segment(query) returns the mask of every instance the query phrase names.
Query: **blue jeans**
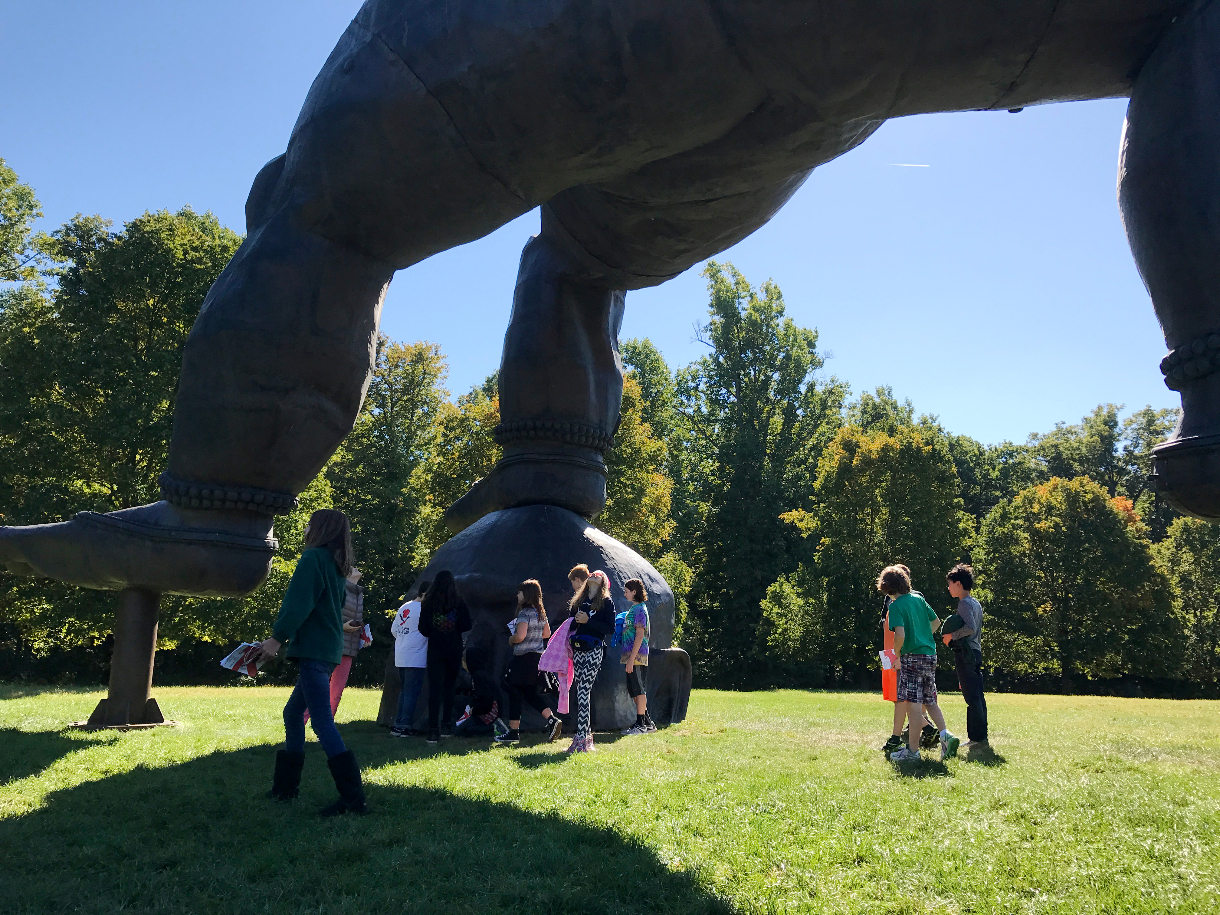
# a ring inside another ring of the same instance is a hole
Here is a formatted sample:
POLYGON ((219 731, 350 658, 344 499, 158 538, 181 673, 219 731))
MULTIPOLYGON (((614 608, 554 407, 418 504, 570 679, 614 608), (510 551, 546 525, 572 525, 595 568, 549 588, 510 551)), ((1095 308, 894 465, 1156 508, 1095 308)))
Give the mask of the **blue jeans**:
POLYGON ((335 724, 330 704, 330 676, 334 665, 312 659, 300 659, 298 678, 294 689, 284 709, 283 715, 286 735, 285 747, 288 752, 304 753, 305 745, 305 732, 304 713, 308 709, 310 716, 310 723, 329 758, 345 752, 346 748, 335 724))
POLYGON ((411 729, 414 725, 417 701, 426 675, 426 667, 404 667, 398 669, 400 680, 400 693, 398 699, 395 727, 401 729, 411 729))

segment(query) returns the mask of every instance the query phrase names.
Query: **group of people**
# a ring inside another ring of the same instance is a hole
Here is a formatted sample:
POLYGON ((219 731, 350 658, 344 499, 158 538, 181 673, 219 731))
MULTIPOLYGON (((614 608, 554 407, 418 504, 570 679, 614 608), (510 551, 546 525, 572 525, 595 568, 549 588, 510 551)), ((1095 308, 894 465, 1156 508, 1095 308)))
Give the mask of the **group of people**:
MULTIPOLYGON (((541 715, 548 742, 561 736, 570 686, 576 686, 575 732, 567 753, 592 751, 591 694, 607 649, 618 647, 629 693, 638 709, 635 723, 622 732, 628 736, 657 730, 648 712, 643 673, 648 663, 649 622, 646 587, 639 578, 626 581, 623 588, 630 607, 617 613, 606 574, 581 563, 567 574, 573 590, 565 621, 553 632, 537 579, 524 580, 517 589, 517 616, 508 624, 512 656, 501 685, 508 699, 507 725, 494 731, 493 743, 506 747, 520 743, 521 714, 527 704, 541 715), (558 700, 552 708, 551 694, 558 700)), ((417 704, 426 672, 430 690, 426 739, 436 744, 442 736, 441 725, 452 722, 454 690, 462 655, 461 634, 471 629, 470 613, 456 590, 453 574, 442 570, 433 581, 420 581, 415 598, 402 604, 390 629, 395 638, 395 662, 400 678, 399 700, 391 734, 397 737, 413 736, 417 704)), ((498 722, 498 701, 478 693, 489 691, 475 679, 476 696, 460 724, 475 718, 498 722)))
MULTIPOLYGON (((297 797, 305 759, 305 725, 310 722, 325 752, 339 798, 320 812, 327 816, 368 810, 358 763, 340 735, 333 719, 353 658, 360 647, 362 597, 354 564, 349 520, 341 510, 315 510, 305 528, 303 550, 285 594, 270 636, 259 645, 262 659, 274 658, 286 644, 286 657, 298 663, 298 679, 284 710, 285 747, 277 752, 270 798, 287 801, 297 797)), ((560 737, 570 686, 576 689, 575 732, 568 753, 593 751, 590 698, 607 649, 619 646, 628 691, 636 704, 637 722, 622 733, 639 735, 657 730, 647 710, 644 676, 649 654, 648 594, 640 578, 624 582, 629 609, 616 613, 608 575, 581 564, 568 573, 573 592, 565 621, 552 633, 540 585, 534 578, 522 582, 517 593, 517 615, 510 625, 511 660, 503 683, 509 699, 508 726, 494 737, 497 745, 519 744, 522 706, 529 704, 543 716, 548 742, 560 737), (556 674, 558 711, 551 708, 548 671, 556 674)), ((472 628, 471 616, 450 571, 440 571, 432 581, 419 582, 416 598, 400 607, 392 626, 401 689, 393 735, 410 736, 424 677, 429 681, 427 740, 434 744, 441 738, 441 722, 452 723, 454 691, 462 664, 465 633, 472 628)))
POLYGON ((988 747, 988 726, 982 668, 982 606, 971 595, 974 585, 973 567, 959 563, 945 576, 950 594, 958 601, 957 610, 942 622, 920 592, 912 590, 910 569, 902 564, 885 567, 875 584, 885 597, 884 625, 892 632, 898 679, 892 734, 882 749, 888 759, 898 762, 921 759, 920 747, 940 747, 941 760, 957 755, 961 740, 948 730, 938 699, 936 682, 937 652, 934 635, 939 632, 944 644, 953 650, 959 685, 967 705, 968 750, 980 750, 988 747))

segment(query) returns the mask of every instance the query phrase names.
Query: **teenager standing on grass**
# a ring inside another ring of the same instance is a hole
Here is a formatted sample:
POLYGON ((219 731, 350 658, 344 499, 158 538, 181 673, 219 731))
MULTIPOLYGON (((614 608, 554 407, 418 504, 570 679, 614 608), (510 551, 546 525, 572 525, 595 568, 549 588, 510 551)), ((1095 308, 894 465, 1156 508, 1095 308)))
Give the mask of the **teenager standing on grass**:
POLYGON ((431 745, 439 742, 441 719, 449 728, 453 722, 452 710, 454 693, 463 651, 463 635, 473 627, 467 605, 458 594, 453 574, 447 570, 441 570, 437 575, 421 603, 419 633, 428 639, 427 660, 429 720, 427 740, 431 745))
POLYGON ((421 599, 432 583, 426 579, 418 584, 415 599, 404 603, 396 614, 390 630, 395 640, 395 665, 399 675, 400 689, 394 726, 390 729, 393 737, 407 737, 414 734, 414 723, 418 698, 426 673, 428 639, 418 631, 421 612, 421 599))
POLYGON ((609 595, 609 581, 605 573, 599 570, 592 573, 570 602, 569 615, 573 619, 569 639, 572 648, 577 704, 577 717, 576 732, 566 753, 589 752, 594 749, 591 727, 591 693, 603 661, 606 640, 614 626, 615 610, 613 602, 609 595))
POLYGON ((624 585, 625 595, 631 605, 627 611, 616 616, 615 631, 621 641, 621 662, 624 666, 628 691, 637 708, 637 715, 635 724, 621 732, 626 736, 655 732, 657 729, 648 712, 644 678, 649 658, 649 639, 650 631, 646 589, 641 579, 629 579, 624 585))
POLYGON ((892 598, 888 608, 888 626, 894 634, 894 649, 897 655, 898 680, 892 737, 887 746, 898 746, 888 755, 891 760, 897 761, 921 759, 915 725, 921 705, 940 731, 941 760, 955 755, 960 741, 947 730, 943 715, 938 705, 935 679, 936 655, 932 621, 939 623, 939 619, 923 598, 911 592, 909 575, 903 567, 891 566, 884 569, 877 581, 877 589, 892 598), (911 725, 905 750, 898 745, 904 722, 909 719, 911 725))
MULTIPOLYGON (((362 574, 358 568, 352 568, 345 581, 345 598, 343 608, 343 643, 342 660, 330 675, 330 699, 332 715, 336 715, 343 691, 349 678, 352 664, 362 646, 363 618, 363 589, 357 584, 362 574)), ((307 724, 310 718, 307 710, 303 718, 307 724)))
POLYGON ((538 663, 551 633, 549 622, 544 608, 541 587, 537 580, 532 579, 522 582, 517 593, 518 611, 514 632, 509 638, 514 652, 505 678, 509 700, 508 732, 494 737, 495 744, 514 745, 519 743, 520 720, 523 704, 528 704, 540 712, 544 719, 548 742, 554 741, 562 731, 562 723, 538 691, 539 680, 538 663))
POLYGON ((974 576, 972 566, 958 563, 947 575, 948 588, 952 597, 958 600, 956 613, 965 625, 944 636, 944 643, 953 649, 960 689, 967 706, 967 749, 988 747, 988 726, 982 667, 981 639, 983 611, 981 605, 971 595, 974 585, 974 576))
POLYGON ((270 797, 287 801, 298 796, 305 749, 305 711, 310 712, 311 724, 327 755, 329 768, 341 798, 320 812, 328 816, 349 812, 364 813, 368 811, 358 765, 353 753, 346 748, 334 722, 330 701, 330 676, 342 657, 345 578, 353 569, 350 524, 344 512, 329 509, 314 511, 305 529, 304 549, 288 586, 270 638, 260 643, 263 658, 274 658, 287 643, 286 658, 297 661, 299 669, 296 684, 283 713, 286 734, 285 749, 278 752, 270 797))

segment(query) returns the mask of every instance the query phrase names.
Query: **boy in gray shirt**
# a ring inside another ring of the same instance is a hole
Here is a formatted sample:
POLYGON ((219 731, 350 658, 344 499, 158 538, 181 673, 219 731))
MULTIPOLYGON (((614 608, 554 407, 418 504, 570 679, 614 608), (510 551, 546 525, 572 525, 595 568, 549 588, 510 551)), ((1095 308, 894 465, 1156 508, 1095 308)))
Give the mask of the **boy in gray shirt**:
POLYGON ((970 595, 974 585, 973 568, 966 564, 958 564, 947 575, 948 588, 952 597, 958 600, 956 612, 965 625, 943 637, 944 643, 953 649, 960 688, 967 706, 967 731, 969 742, 965 748, 986 747, 988 743, 987 709, 984 695, 981 646, 982 614, 981 604, 970 595))

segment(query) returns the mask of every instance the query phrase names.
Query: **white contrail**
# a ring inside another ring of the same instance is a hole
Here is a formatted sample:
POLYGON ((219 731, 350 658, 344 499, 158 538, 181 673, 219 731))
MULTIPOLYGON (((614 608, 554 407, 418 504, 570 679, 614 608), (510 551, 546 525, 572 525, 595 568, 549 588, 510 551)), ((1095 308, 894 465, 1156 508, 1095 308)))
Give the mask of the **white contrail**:
POLYGON ((892 166, 899 167, 927 168, 930 168, 931 166, 927 164, 894 163, 891 163, 892 166))

